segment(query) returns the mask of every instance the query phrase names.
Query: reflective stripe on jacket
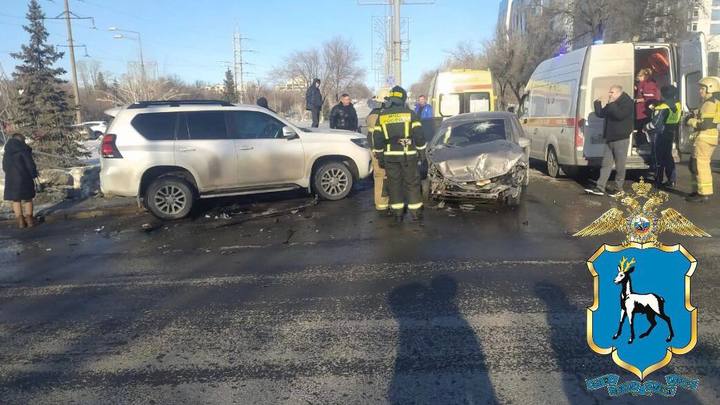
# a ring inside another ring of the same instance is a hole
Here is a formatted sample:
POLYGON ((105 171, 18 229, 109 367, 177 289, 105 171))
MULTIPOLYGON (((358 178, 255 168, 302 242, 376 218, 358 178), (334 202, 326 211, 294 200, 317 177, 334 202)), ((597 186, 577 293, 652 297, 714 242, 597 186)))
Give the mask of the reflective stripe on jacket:
POLYGON ((376 153, 381 153, 387 158, 412 156, 417 154, 426 148, 426 142, 421 128, 421 124, 417 117, 413 111, 404 106, 393 105, 389 108, 381 110, 376 125, 373 129, 373 151, 376 153))

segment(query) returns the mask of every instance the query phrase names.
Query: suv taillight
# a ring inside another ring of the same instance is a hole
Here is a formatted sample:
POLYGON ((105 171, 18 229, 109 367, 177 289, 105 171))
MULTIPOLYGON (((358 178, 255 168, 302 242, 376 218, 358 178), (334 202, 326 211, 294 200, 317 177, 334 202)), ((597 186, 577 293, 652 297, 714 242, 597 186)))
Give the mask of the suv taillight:
POLYGON ((122 158, 122 156, 117 148, 115 143, 116 139, 116 135, 112 134, 107 134, 103 136, 101 148, 101 153, 103 158, 122 158))

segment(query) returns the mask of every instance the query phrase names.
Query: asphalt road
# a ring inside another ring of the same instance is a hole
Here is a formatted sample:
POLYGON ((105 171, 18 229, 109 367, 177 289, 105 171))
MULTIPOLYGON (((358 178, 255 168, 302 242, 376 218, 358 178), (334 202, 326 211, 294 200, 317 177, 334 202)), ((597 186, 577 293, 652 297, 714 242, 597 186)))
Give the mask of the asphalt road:
MULTIPOLYGON (((693 278, 693 302, 699 309, 699 341, 692 353, 674 357, 670 365, 649 377, 658 380, 670 372, 701 379, 698 392, 680 391, 675 399, 610 398, 605 391, 586 391, 584 379, 617 372, 624 380, 634 377, 588 348, 585 338, 585 308, 592 303, 592 281, 584 261, 604 242, 620 242, 619 236, 581 240, 570 236, 611 207, 611 199, 585 195, 580 185, 569 179, 552 180, 535 171, 522 207, 512 210, 491 205, 468 212, 457 207, 427 209, 425 228, 406 223, 398 228, 372 211, 372 191, 366 184, 346 200, 294 210, 310 200, 300 194, 239 201, 241 213, 229 220, 217 218, 220 201, 193 219, 162 225, 146 215, 56 222, 23 232, 5 226, 0 231, 0 403, 235 403, 242 404, 491 403, 720 403, 720 256, 717 239, 663 238, 684 244, 701 262, 693 278), (287 213, 233 224, 272 207, 287 213)), ((674 194, 669 203, 711 234, 720 235, 719 201, 691 206, 674 194)))

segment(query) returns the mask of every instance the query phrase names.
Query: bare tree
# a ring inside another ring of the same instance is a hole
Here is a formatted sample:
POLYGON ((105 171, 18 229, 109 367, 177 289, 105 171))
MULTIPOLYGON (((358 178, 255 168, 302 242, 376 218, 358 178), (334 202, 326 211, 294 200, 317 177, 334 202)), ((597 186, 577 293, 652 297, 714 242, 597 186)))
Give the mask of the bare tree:
POLYGON ((359 53, 351 42, 340 37, 335 37, 324 44, 322 53, 326 76, 327 92, 334 95, 334 101, 338 101, 342 93, 348 91, 349 87, 363 78, 365 71, 357 66, 359 59, 359 53))
POLYGON ((704 12, 704 0, 634 0, 630 2, 625 0, 569 0, 562 2, 553 2, 549 5, 536 5, 541 12, 557 17, 554 21, 561 22, 572 29, 572 35, 567 41, 577 45, 587 45, 595 39, 603 39, 608 42, 625 41, 644 41, 662 38, 667 41, 676 41, 686 34, 692 10, 696 9, 700 12, 704 12))
POLYGON ((104 96, 100 99, 103 101, 109 101, 116 105, 125 105, 144 100, 168 100, 180 98, 187 95, 183 90, 184 83, 176 77, 169 77, 154 79, 143 79, 140 74, 134 73, 127 73, 117 82, 117 86, 113 85, 109 91, 104 92, 104 96))
POLYGON ((485 56, 496 84, 501 105, 506 106, 511 100, 509 96, 512 95, 515 100, 520 100, 525 86, 535 68, 544 60, 556 54, 565 41, 564 32, 552 21, 555 16, 544 13, 538 13, 527 16, 526 21, 528 34, 517 32, 508 33, 502 26, 497 30, 494 38, 485 47, 485 56))
MULTIPOLYGON (((333 98, 335 102, 343 92, 350 93, 360 91, 365 94, 366 87, 360 85, 365 74, 364 70, 358 66, 359 62, 359 54, 352 42, 341 37, 336 37, 324 43, 321 48, 314 48, 306 50, 293 52, 284 59, 283 66, 274 70, 272 74, 276 79, 276 84, 281 85, 290 84, 291 92, 296 93, 293 97, 282 95, 283 100, 293 99, 297 106, 286 110, 278 107, 280 111, 286 111, 301 115, 305 108, 303 97, 306 87, 310 85, 314 78, 319 78, 321 82, 320 91, 324 99, 333 98)), ((359 93, 352 95, 358 97, 359 93)))
POLYGON ((410 92, 415 96, 424 95, 428 95, 432 81, 437 73, 437 69, 423 72, 420 78, 417 82, 410 86, 410 92))
POLYGON ((448 51, 446 51, 449 55, 443 65, 445 69, 487 69, 487 62, 482 50, 478 49, 469 41, 465 41, 457 44, 456 47, 448 51))
POLYGON ((15 82, 10 79, 5 73, 1 65, 0 66, 0 131, 4 130, 4 126, 11 121, 16 115, 16 111, 17 105, 13 101, 13 95, 17 93, 18 90, 15 82))

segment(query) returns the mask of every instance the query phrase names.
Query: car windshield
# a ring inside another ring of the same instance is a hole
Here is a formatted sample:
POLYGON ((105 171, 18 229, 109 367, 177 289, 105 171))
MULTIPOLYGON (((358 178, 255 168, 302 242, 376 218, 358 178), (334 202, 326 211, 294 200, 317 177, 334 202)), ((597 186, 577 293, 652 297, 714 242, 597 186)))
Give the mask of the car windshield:
POLYGON ((457 123, 449 122, 444 123, 438 131, 433 140, 432 145, 434 147, 442 146, 451 147, 462 147, 507 139, 506 128, 504 119, 482 119, 469 122, 465 121, 457 123))

